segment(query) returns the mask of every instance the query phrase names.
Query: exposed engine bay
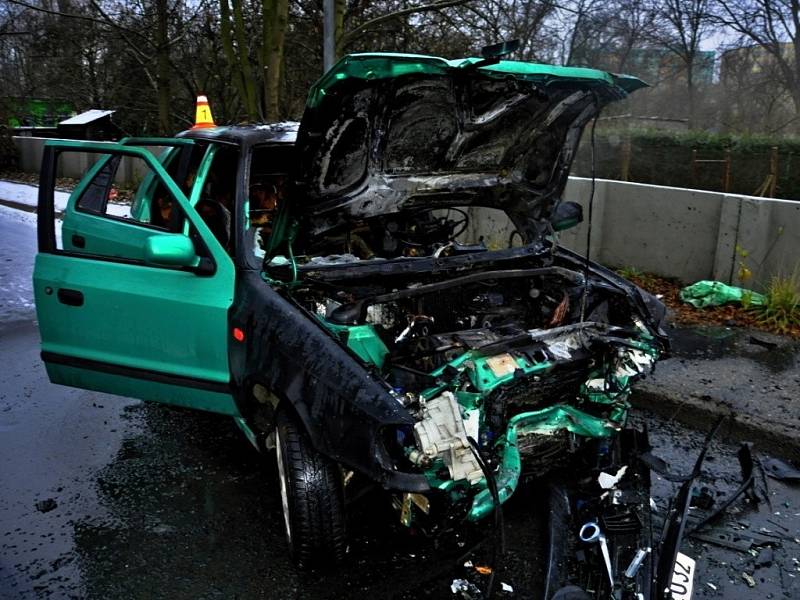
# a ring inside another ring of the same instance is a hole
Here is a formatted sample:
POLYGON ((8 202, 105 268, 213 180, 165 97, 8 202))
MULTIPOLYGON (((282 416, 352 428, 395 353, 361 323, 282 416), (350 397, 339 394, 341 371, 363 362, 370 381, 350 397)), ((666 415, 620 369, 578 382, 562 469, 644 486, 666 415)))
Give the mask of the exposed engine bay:
MULTIPOLYGON (((301 275, 291 293, 304 310, 391 388, 391 393, 416 419, 415 426, 385 431, 383 442, 398 471, 425 473, 432 492, 396 494, 394 502, 403 524, 431 531, 461 520, 478 521, 490 516, 512 495, 522 478, 536 478, 562 470, 585 473, 583 488, 564 501, 572 522, 596 523, 610 539, 620 570, 633 563, 624 582, 631 598, 650 587, 652 559, 642 569, 641 536, 649 533, 649 478, 630 456, 631 431, 625 429, 631 383, 648 374, 667 346, 664 337, 630 284, 620 285, 617 278, 604 277, 602 269, 562 250, 532 254, 514 248, 504 251, 510 258, 451 271, 403 273, 403 264, 427 259, 360 260, 353 256, 343 265, 339 256, 300 260, 301 275), (620 466, 631 465, 627 478, 620 466)), ((582 580, 599 592, 609 588, 598 545, 587 542, 580 545, 595 558, 591 571, 571 573, 571 581, 582 580)), ((440 252, 454 242, 445 238, 432 253, 440 252)), ((471 256, 488 258, 492 253, 481 249, 471 256)))
MULTIPOLYGON (((364 260, 350 254, 343 264, 341 255, 299 259, 301 275, 291 294, 302 307, 390 387, 394 396, 418 421, 412 430, 396 430, 383 440, 400 471, 423 471, 434 489, 448 492, 463 511, 464 499, 471 498, 466 517, 475 521, 491 513, 496 500, 502 503, 512 494, 521 475, 542 475, 579 449, 584 439, 612 437, 624 427, 630 383, 649 372, 665 346, 652 325, 646 325, 641 309, 628 291, 584 268, 586 263, 571 256, 550 253, 535 256, 510 249, 510 258, 452 272, 404 272, 408 260, 364 260), (486 485, 491 477, 497 480, 496 495, 486 485)), ((453 226, 443 219, 442 236, 432 247, 433 258, 463 247, 452 239, 453 226)), ((420 504, 405 498, 403 522, 426 516, 420 504)), ((472 246, 472 256, 488 256, 493 253, 472 246)), ((360 237, 360 248, 376 238, 360 237)))

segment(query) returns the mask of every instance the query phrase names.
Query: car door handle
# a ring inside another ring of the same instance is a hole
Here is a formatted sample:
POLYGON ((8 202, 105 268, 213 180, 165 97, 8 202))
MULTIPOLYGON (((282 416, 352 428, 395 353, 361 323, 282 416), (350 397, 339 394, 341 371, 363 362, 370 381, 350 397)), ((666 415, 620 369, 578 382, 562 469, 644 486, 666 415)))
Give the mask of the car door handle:
POLYGON ((82 236, 75 234, 73 234, 71 239, 74 247, 83 249, 84 247, 85 249, 85 238, 82 236))
POLYGON ((71 306, 82 306, 84 302, 84 297, 82 292, 75 290, 64 288, 59 288, 57 294, 59 301, 64 304, 71 306))

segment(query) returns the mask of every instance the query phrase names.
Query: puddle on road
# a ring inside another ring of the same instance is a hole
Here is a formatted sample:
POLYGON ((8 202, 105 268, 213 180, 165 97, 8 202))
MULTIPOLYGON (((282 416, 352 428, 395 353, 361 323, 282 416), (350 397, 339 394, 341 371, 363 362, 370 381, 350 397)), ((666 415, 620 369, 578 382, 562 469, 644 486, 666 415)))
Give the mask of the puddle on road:
POLYGON ((708 327, 679 327, 669 330, 673 355, 681 358, 717 360, 741 357, 750 359, 775 373, 791 369, 799 364, 798 357, 800 353, 800 341, 783 338, 773 335, 734 328, 710 326, 708 327))

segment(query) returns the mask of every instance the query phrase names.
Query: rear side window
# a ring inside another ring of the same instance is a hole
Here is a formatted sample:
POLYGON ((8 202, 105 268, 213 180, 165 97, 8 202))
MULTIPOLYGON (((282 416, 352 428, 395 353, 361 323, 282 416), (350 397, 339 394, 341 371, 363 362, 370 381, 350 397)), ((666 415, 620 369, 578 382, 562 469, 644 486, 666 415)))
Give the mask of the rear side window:
POLYGON ((102 165, 85 187, 76 202, 76 211, 117 219, 123 219, 173 232, 181 232, 184 221, 173 198, 164 184, 152 171, 145 161, 137 157, 112 155, 99 158, 102 165))
POLYGON ((109 193, 112 188, 112 181, 120 160, 120 156, 111 156, 105 163, 105 164, 87 187, 77 202, 77 207, 81 210, 98 214, 104 214, 109 193))

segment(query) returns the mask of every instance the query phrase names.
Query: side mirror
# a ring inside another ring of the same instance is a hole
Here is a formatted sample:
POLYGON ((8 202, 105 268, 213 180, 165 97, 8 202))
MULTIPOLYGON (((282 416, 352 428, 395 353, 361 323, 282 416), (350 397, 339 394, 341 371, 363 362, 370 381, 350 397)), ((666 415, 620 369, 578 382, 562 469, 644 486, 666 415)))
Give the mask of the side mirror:
POLYGON ((555 231, 562 231, 580 224, 583 220, 582 206, 575 202, 568 201, 566 202, 560 202, 557 206, 551 218, 551 223, 555 231))
POLYGON ((181 234, 155 234, 147 238, 144 250, 144 259, 147 264, 162 266, 172 266, 195 267, 199 266, 200 260, 195 251, 194 244, 188 236, 181 234))

